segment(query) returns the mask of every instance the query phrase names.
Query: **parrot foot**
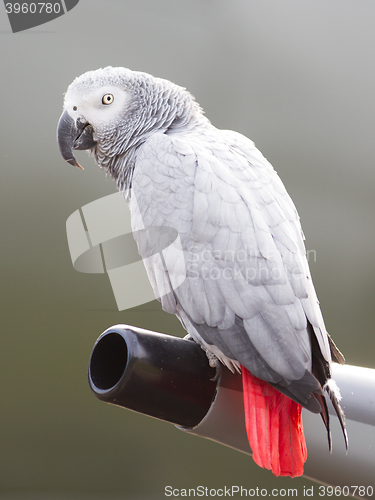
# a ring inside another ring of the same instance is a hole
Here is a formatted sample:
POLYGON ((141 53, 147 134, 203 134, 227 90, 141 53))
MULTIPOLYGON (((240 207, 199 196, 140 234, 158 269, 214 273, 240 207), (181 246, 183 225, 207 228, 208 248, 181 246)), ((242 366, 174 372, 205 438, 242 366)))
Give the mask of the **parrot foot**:
POLYGON ((202 350, 204 350, 209 362, 210 367, 214 368, 216 369, 216 373, 214 377, 209 380, 216 382, 220 377, 221 373, 221 364, 218 358, 211 352, 202 344, 196 341, 196 340, 191 334, 187 334, 184 338, 184 340, 190 340, 195 342, 199 344, 202 350))
POLYGON ((220 377, 221 373, 221 366, 222 366, 220 362, 216 357, 215 360, 209 360, 209 363, 211 367, 215 367, 216 371, 215 375, 213 378, 209 379, 214 382, 218 381, 220 377), (212 364, 213 363, 215 364, 212 364))
POLYGON ((202 350, 204 350, 209 362, 210 367, 211 367, 216 369, 216 373, 214 377, 209 380, 216 382, 220 378, 221 372, 221 364, 219 360, 216 355, 211 352, 206 348, 202 345, 201 346, 202 350))
POLYGON ((218 359, 214 354, 210 352, 202 346, 201 347, 205 352, 209 362, 209 365, 214 368, 220 363, 218 359))

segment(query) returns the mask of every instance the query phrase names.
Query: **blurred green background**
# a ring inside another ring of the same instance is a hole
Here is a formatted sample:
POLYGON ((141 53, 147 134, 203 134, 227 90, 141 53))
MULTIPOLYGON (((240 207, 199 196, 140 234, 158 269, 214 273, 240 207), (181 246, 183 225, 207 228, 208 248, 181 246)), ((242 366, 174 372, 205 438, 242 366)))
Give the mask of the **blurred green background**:
POLYGON ((375 2, 360 0, 83 0, 65 16, 32 30, 12 35, 5 11, 0 5, 1 78, 0 186, 1 214, 1 327, 0 500, 163 498, 166 484, 179 488, 206 486, 216 488, 235 484, 250 488, 308 488, 312 483, 305 479, 277 479, 254 464, 251 458, 219 445, 178 431, 171 425, 99 402, 89 391, 86 372, 91 349, 102 331, 113 324, 124 323, 183 336, 178 320, 162 312, 157 302, 119 313, 107 276, 80 274, 72 268, 64 225, 69 215, 83 205, 116 191, 114 185, 83 151, 76 154, 86 171, 67 166, 58 153, 55 136, 56 125, 62 109, 63 93, 74 78, 85 71, 109 65, 125 66, 166 78, 189 89, 217 127, 236 130, 252 138, 279 173, 298 208, 310 252, 310 264, 327 327, 350 364, 374 367, 373 313, 375 300, 374 217, 375 206, 374 89, 375 2))

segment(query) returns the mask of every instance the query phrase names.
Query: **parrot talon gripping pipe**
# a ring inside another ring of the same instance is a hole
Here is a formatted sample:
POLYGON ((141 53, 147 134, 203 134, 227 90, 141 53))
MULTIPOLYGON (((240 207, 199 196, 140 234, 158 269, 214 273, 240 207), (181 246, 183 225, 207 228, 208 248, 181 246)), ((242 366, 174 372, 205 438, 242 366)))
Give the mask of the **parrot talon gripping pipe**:
POLYGON ((302 407, 321 416, 331 443, 331 427, 327 400, 331 400, 343 430, 346 445, 345 419, 338 388, 332 382, 332 360, 344 364, 344 358, 327 332, 311 277, 298 213, 278 175, 251 140, 236 132, 217 129, 205 116, 201 108, 189 92, 169 81, 124 68, 109 67, 86 73, 75 79, 65 94, 64 109, 57 128, 57 140, 62 157, 70 164, 80 167, 74 156, 73 150, 89 150, 100 167, 115 180, 118 188, 126 196, 131 214, 133 235, 153 289, 164 310, 176 315, 190 335, 206 352, 208 357, 213 356, 233 372, 241 373, 246 430, 254 461, 260 466, 271 470, 277 476, 299 476, 303 474, 307 453, 302 421, 302 407), (175 244, 154 256, 150 243, 140 238, 142 229, 171 227, 179 234, 175 244))

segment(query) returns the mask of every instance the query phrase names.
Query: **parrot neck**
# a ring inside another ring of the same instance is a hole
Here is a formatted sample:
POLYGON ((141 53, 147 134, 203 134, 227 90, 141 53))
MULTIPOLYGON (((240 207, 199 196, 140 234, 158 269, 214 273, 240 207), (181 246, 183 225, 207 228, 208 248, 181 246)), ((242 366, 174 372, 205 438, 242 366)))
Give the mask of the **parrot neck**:
POLYGON ((169 134, 191 131, 202 126, 206 126, 210 124, 209 120, 204 116, 203 112, 190 93, 179 87, 163 80, 158 80, 158 85, 153 92, 149 92, 144 96, 142 105, 137 108, 142 109, 142 113, 134 113, 132 117, 123 124, 121 135, 117 136, 119 146, 116 151, 105 150, 99 146, 94 153, 95 159, 100 168, 104 169, 116 182, 118 189, 123 192, 131 188, 131 184, 139 148, 145 143, 148 138, 158 131, 169 134))

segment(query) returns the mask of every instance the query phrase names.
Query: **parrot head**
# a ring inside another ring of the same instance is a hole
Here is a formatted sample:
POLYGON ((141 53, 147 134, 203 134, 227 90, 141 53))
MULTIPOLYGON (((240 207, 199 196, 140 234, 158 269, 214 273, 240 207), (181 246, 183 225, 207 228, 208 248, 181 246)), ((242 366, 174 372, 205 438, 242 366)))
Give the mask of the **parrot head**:
POLYGON ((69 164, 81 168, 74 155, 73 150, 87 150, 93 154, 100 168, 105 168, 110 175, 116 179, 123 177, 129 162, 129 152, 144 141, 152 133, 174 127, 185 126, 190 120, 195 111, 200 112, 200 108, 189 93, 184 89, 166 80, 153 77, 146 73, 137 72, 124 68, 105 67, 107 68, 87 72, 75 79, 67 89, 64 102, 64 109, 59 121, 57 131, 57 140, 61 155, 69 164))
POLYGON ((75 79, 69 87, 65 95, 64 110, 58 123, 57 134, 58 145, 62 156, 69 164, 82 168, 74 157, 73 150, 89 150, 94 152, 104 146, 106 142, 113 142, 117 130, 126 128, 126 120, 130 120, 132 113, 137 106, 133 106, 136 101, 135 96, 131 91, 130 79, 124 68, 122 72, 117 68, 108 68, 88 72, 75 79))

